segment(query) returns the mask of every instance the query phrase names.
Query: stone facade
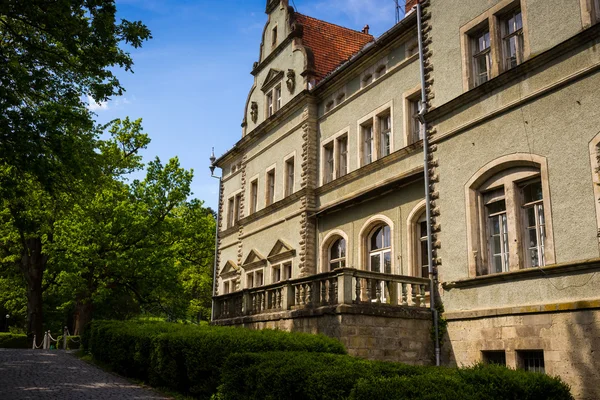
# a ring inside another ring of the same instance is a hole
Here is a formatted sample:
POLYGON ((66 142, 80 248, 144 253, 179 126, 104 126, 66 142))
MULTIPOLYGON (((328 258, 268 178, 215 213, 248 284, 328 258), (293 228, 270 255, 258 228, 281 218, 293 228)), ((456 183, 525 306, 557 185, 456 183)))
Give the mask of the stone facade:
POLYGON ((600 157, 600 2, 596 0, 421 0, 425 104, 429 159, 424 167, 422 129, 414 119, 420 108, 420 63, 417 45, 417 12, 409 8, 404 19, 378 38, 298 14, 284 1, 268 1, 268 16, 242 126, 242 139, 216 162, 223 172, 218 258, 218 311, 215 323, 261 328, 267 327, 325 333, 341 339, 353 355, 418 363, 432 359, 422 352, 430 351, 426 302, 428 286, 425 226, 432 225, 433 265, 448 325, 442 362, 448 365, 464 365, 491 360, 561 376, 579 399, 600 399, 600 365, 597 360, 600 294, 600 157), (424 218, 426 189, 431 197, 431 221, 424 218), (388 314, 353 312, 373 308, 388 314), (344 57, 332 58, 333 50, 343 50, 344 57), (240 212, 231 214, 231 204, 239 204, 240 212), (424 173, 431 179, 425 189, 424 173))

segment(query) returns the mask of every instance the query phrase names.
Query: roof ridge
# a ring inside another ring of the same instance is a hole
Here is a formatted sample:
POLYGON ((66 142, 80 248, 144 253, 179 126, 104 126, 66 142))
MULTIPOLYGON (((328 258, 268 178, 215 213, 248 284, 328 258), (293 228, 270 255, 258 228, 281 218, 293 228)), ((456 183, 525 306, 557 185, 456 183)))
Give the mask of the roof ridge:
POLYGON ((374 39, 374 36, 370 34, 340 25, 323 20, 313 17, 297 12, 295 12, 295 14, 317 21, 343 29, 351 32, 370 37, 374 39))

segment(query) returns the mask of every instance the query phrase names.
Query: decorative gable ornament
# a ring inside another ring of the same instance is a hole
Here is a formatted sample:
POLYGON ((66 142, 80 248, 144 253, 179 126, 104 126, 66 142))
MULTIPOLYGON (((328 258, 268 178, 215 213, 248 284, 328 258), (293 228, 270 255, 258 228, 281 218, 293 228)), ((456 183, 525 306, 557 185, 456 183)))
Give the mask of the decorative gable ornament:
POLYGON ((262 91, 266 93, 270 88, 283 79, 284 73, 283 71, 274 69, 270 69, 265 79, 261 88, 262 91))
POLYGON ((295 90, 296 81, 296 77, 295 72, 293 69, 288 69, 286 76, 286 84, 290 94, 293 94, 295 90))
POLYGON ((239 274, 240 268, 233 261, 229 260, 228 260, 222 269, 219 275, 220 278, 228 278, 236 276, 239 274))
POLYGON ((242 268, 246 271, 252 270, 257 268, 266 266, 267 259, 263 256, 256 250, 252 249, 249 253, 242 265, 242 268))
POLYGON ((250 114, 252 122, 255 123, 257 122, 258 114, 258 106, 257 102, 253 101, 251 104, 251 107, 250 114))
POLYGON ((296 250, 292 248, 289 244, 280 239, 279 239, 274 246, 267 257, 268 261, 272 263, 276 263, 282 260, 290 258, 296 255, 296 250))

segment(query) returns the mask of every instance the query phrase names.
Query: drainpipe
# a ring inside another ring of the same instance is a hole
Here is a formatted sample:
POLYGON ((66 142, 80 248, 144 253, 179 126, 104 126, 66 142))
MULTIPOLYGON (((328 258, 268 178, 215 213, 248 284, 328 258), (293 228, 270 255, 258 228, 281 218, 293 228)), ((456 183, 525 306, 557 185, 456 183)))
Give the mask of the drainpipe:
POLYGON ((215 306, 215 302, 214 298, 216 294, 217 268, 218 242, 220 215, 221 187, 222 189, 221 181, 222 177, 214 175, 215 165, 216 159, 214 153, 214 148, 213 146, 211 155, 209 159, 211 163, 209 168, 211 172, 211 177, 218 179, 219 183, 218 200, 216 212, 215 242, 214 258, 213 267, 213 282, 211 302, 211 322, 215 321, 214 320, 215 306))
POLYGON ((418 1, 416 6, 417 16, 418 40, 420 69, 421 87, 421 107, 419 111, 418 117, 423 135, 424 174, 426 207, 427 229, 428 270, 430 282, 430 308, 432 313, 435 335, 435 356, 436 366, 440 366, 440 346, 438 322, 438 312, 435 306, 435 301, 436 281, 432 263, 432 229, 431 222, 430 185, 428 162, 429 154, 429 146, 427 132, 427 125, 424 116, 427 112, 426 97, 425 78, 423 44, 422 29, 422 11, 420 1, 418 1))

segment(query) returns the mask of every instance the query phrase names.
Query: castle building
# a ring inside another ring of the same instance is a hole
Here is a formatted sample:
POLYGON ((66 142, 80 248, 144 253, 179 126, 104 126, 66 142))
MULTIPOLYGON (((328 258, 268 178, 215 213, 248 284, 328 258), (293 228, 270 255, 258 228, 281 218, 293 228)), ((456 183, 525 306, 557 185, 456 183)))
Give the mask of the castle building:
POLYGON ((268 0, 259 57, 252 69, 254 80, 244 111, 241 139, 214 164, 222 170, 220 195, 214 324, 323 333, 341 339, 353 356, 419 364, 432 364, 433 350, 425 176, 429 179, 431 241, 436 300, 444 306, 440 325, 442 365, 468 365, 478 362, 494 362, 563 377, 578 399, 600 399, 600 362, 594 357, 600 349, 600 14, 600 0, 423 0, 418 14, 415 0, 407 1, 405 17, 378 38, 371 36, 367 25, 361 33, 298 13, 284 0, 268 0), (422 77, 417 25, 420 17, 423 49, 422 77), (423 135, 428 138, 428 157, 425 169, 423 135))

